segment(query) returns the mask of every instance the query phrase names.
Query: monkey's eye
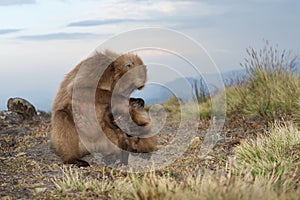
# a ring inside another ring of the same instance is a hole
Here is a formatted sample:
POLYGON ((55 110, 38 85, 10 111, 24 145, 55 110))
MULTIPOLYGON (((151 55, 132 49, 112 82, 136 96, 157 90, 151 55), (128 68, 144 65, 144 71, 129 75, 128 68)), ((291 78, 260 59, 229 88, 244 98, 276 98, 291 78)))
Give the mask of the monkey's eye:
POLYGON ((129 63, 125 63, 124 66, 129 68, 134 66, 134 62, 127 62, 129 63))

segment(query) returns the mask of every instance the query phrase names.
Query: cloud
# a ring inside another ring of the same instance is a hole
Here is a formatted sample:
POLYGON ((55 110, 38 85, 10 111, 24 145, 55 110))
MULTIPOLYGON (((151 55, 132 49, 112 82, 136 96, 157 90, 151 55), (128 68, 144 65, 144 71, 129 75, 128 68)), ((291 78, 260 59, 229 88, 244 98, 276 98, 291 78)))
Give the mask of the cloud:
POLYGON ((105 35, 100 35, 89 33, 80 33, 78 32, 68 33, 61 32, 59 33, 44 34, 38 35, 29 35, 17 37, 20 39, 29 40, 70 40, 79 39, 95 37, 99 36, 103 36, 105 35))
POLYGON ((67 27, 84 27, 99 26, 113 24, 140 23, 147 23, 147 25, 174 27, 178 27, 189 28, 204 23, 205 27, 212 17, 216 18, 222 16, 230 11, 229 7, 225 5, 213 5, 208 3, 190 0, 191 1, 184 1, 180 0, 172 1, 161 1, 154 3, 152 1, 138 0, 128 1, 118 0, 117 3, 113 1, 107 2, 102 4, 89 13, 92 18, 89 20, 75 21, 67 25, 67 27), (122 13, 118 10, 124 11, 122 13))
POLYGON ((2 35, 12 33, 18 32, 22 30, 23 29, 0 29, 0 35, 2 35))
POLYGON ((36 0, 0 0, 0 6, 4 6, 15 5, 32 4, 36 3, 36 0))
POLYGON ((69 27, 80 27, 97 26, 111 24, 121 23, 130 22, 141 22, 150 21, 146 19, 143 20, 139 19, 108 19, 106 20, 87 20, 75 22, 73 22, 67 25, 69 27))

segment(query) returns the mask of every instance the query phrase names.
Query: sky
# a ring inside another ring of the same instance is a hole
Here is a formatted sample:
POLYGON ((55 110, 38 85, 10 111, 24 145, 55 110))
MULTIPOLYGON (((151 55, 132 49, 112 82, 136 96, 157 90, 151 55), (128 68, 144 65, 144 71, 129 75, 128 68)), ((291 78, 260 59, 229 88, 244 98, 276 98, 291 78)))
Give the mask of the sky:
MULTIPOLYGON (((102 44, 125 32, 143 28, 156 27, 169 30, 173 30, 190 38, 202 47, 216 65, 221 72, 241 69, 239 64, 245 59, 247 47, 261 48, 266 40, 280 48, 290 50, 295 54, 300 55, 300 2, 296 0, 228 0, 224 1, 210 0, 152 0, 23 0, 0 0, 0 110, 5 109, 8 98, 18 96, 29 100, 39 109, 49 111, 55 94, 65 75, 81 61, 87 57, 102 44)), ((183 75, 190 77, 193 73, 184 61, 174 57, 170 53, 157 50, 142 50, 137 52, 148 65, 149 79, 154 76, 169 81, 183 75), (166 65, 179 71, 181 75, 173 76, 169 73, 161 71, 156 67, 161 64, 166 65)), ((158 36, 150 32, 145 38, 154 40, 169 41, 175 46, 179 43, 172 37, 162 34, 158 36)), ((212 70, 207 66, 203 73, 208 73, 212 70)), ((195 52, 192 48, 184 47, 185 51, 189 50, 195 52)), ((192 56, 202 59, 202 57, 196 54, 192 56)), ((134 35, 129 41, 135 40, 134 35)))

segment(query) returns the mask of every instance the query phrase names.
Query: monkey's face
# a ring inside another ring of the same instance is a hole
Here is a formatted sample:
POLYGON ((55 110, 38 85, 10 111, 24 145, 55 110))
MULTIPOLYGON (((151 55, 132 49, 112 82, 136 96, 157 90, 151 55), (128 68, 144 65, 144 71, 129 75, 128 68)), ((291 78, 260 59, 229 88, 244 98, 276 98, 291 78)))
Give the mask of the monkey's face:
POLYGON ((147 72, 146 67, 141 59, 136 55, 128 54, 126 54, 119 57, 113 62, 114 74, 114 80, 113 87, 115 91, 113 92, 116 92, 123 96, 129 96, 134 90, 138 89, 142 89, 145 85, 147 77, 147 72))

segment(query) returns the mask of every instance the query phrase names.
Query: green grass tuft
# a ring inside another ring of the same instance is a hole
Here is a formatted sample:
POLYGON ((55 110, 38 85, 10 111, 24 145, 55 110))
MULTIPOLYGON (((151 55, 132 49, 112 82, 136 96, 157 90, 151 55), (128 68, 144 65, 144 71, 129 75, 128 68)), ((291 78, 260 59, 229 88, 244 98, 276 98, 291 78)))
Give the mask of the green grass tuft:
MULTIPOLYGON (((254 140, 250 140, 238 147, 237 153, 238 168, 243 171, 245 169, 249 170, 250 173, 256 177, 262 177, 270 181, 272 185, 280 187, 280 188, 289 189, 296 187, 294 177, 298 173, 299 176, 300 164, 300 154, 299 156, 300 148, 300 133, 298 129, 293 125, 289 124, 280 125, 276 122, 274 126, 266 135, 260 135, 254 140)), ((299 182, 298 185, 299 188, 299 182)))
POLYGON ((227 89, 227 106, 230 111, 235 110, 239 110, 244 113, 244 115, 249 117, 254 116, 259 116, 263 118, 268 122, 272 122, 279 119, 286 117, 286 115, 295 114, 300 109, 299 105, 300 93, 300 80, 299 76, 293 73, 295 69, 297 61, 299 61, 298 56, 293 56, 285 51, 279 52, 277 47, 270 46, 267 41, 265 48, 257 51, 252 48, 247 49, 248 58, 246 58, 244 63, 240 65, 247 70, 247 79, 240 85, 232 86, 227 89))

